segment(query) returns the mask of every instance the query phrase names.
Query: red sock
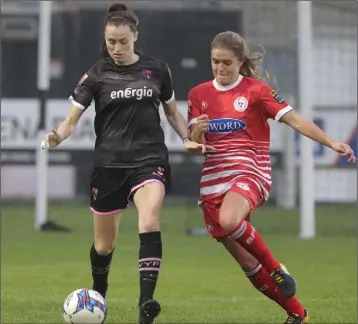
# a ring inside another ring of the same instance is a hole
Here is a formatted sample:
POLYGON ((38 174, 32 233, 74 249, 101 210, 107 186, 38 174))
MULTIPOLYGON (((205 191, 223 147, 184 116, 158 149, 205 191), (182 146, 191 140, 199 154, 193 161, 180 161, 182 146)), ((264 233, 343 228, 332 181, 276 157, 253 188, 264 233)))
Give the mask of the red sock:
POLYGON ((238 225, 233 231, 229 233, 229 236, 255 257, 269 273, 271 273, 280 267, 280 263, 276 260, 261 236, 248 221, 241 220, 238 225))
POLYGON ((249 271, 245 272, 246 275, 256 289, 269 298, 274 301, 282 307, 286 312, 290 313, 294 313, 304 318, 304 309, 300 302, 298 301, 296 297, 292 297, 288 299, 279 291, 276 284, 268 272, 264 269, 260 263, 258 265, 249 271))

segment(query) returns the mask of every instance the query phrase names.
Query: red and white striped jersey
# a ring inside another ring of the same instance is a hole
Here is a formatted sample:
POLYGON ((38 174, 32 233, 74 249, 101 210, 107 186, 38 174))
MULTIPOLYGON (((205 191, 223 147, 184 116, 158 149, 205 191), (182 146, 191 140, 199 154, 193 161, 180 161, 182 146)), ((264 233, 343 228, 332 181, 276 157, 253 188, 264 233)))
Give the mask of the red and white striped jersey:
POLYGON ((208 131, 205 135, 206 143, 214 147, 216 152, 206 154, 202 173, 200 187, 200 201, 214 200, 226 193, 240 177, 244 176, 257 185, 266 200, 268 199, 271 183, 270 142, 270 128, 268 122, 269 118, 279 121, 282 116, 293 109, 283 101, 278 94, 262 81, 240 75, 234 84, 227 86, 221 86, 215 80, 200 84, 190 90, 188 100, 188 118, 189 126, 196 123, 196 118, 203 114, 208 115, 210 122, 208 131))

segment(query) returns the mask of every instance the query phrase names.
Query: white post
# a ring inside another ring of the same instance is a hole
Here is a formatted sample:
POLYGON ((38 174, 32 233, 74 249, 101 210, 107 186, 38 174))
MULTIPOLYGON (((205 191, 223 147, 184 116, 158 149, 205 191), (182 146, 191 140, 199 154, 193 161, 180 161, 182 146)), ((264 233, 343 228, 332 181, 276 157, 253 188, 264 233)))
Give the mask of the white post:
POLYGON ((45 97, 50 85, 49 69, 51 50, 51 22, 52 16, 51 1, 40 1, 39 25, 38 46, 38 56, 37 87, 39 91, 40 100, 39 101, 39 110, 40 122, 37 140, 36 153, 36 169, 37 183, 35 203, 35 229, 40 231, 42 226, 47 222, 48 202, 48 151, 41 148, 41 141, 43 140, 46 133, 45 129, 46 125, 46 102, 45 97))
POLYGON ((47 222, 48 214, 48 155, 49 155, 47 150, 41 148, 41 142, 44 138, 46 132, 40 130, 37 137, 36 158, 36 187, 35 210, 35 230, 40 231, 43 225, 47 222))
POLYGON ((51 50, 51 36, 52 14, 52 1, 40 1, 39 24, 38 47, 37 85, 38 90, 47 91, 50 85, 49 69, 51 50))
MULTIPOLYGON (((298 54, 299 72, 298 76, 299 80, 299 106, 301 114, 311 120, 313 116, 313 99, 312 95, 313 83, 313 66, 312 61, 313 57, 312 42, 312 1, 297 1, 298 23, 298 54)), ((300 237, 306 239, 315 237, 315 184, 313 142, 307 138, 301 137, 300 142, 301 143, 300 150, 300 237)))
MULTIPOLYGON (((291 210, 296 208, 297 194, 297 190, 296 186, 297 180, 297 162, 295 141, 294 132, 293 128, 287 127, 283 127, 283 143, 284 147, 283 151, 284 171, 281 189, 280 196, 280 207, 291 210)), ((293 107, 297 107, 293 96, 285 96, 283 93, 283 98, 293 107)))

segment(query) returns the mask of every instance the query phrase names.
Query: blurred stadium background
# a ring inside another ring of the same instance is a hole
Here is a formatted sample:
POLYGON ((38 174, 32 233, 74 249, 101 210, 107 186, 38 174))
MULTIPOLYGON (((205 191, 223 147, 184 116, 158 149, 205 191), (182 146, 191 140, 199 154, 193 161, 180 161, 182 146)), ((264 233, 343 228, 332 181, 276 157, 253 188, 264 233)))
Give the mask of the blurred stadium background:
MULTIPOLYGON (((36 232, 34 228, 36 185, 35 150, 40 111, 37 86, 37 65, 39 1, 1 1, 1 112, 2 286, 2 303, 1 322, 6 323, 59 323, 61 319, 61 304, 69 291, 90 284, 88 253, 92 232, 91 216, 88 208, 89 192, 89 178, 94 141, 93 124, 94 109, 89 108, 72 138, 51 153, 48 179, 49 219, 70 233, 36 232)), ((299 209, 301 200, 298 181, 301 167, 298 136, 281 125, 273 125, 272 134, 273 189, 269 202, 254 215, 254 224, 261 231, 280 259, 298 279, 300 297, 311 312, 312 323, 356 323, 356 234, 357 168, 319 144, 314 146, 315 179, 314 196, 316 204, 317 238, 308 241, 299 239, 299 209)), ((202 157, 184 153, 181 142, 163 119, 167 143, 171 153, 173 188, 163 212, 163 227, 166 256, 158 293, 164 308, 160 323, 281 323, 285 318, 279 308, 265 299, 250 287, 235 265, 219 246, 205 235, 200 212, 196 206, 202 157)), ((245 37, 253 50, 262 45, 266 51, 264 68, 276 76, 281 93, 292 106, 297 107, 300 101, 298 93, 297 2, 284 1, 125 1, 140 17, 140 34, 137 50, 163 58, 171 67, 179 107, 186 115, 186 96, 191 87, 211 77, 209 54, 210 41, 216 33, 226 30, 236 30, 245 37)), ((312 6, 313 38, 313 120, 335 139, 349 142, 357 154, 357 1, 314 1, 312 6)), ((70 107, 67 98, 81 77, 97 60, 103 40, 103 21, 110 1, 52 1, 50 88, 48 93, 46 129, 50 130, 63 119, 70 107)), ((138 243, 134 210, 129 210, 123 219, 111 280, 109 323, 135 323, 137 284, 136 261, 138 243)))

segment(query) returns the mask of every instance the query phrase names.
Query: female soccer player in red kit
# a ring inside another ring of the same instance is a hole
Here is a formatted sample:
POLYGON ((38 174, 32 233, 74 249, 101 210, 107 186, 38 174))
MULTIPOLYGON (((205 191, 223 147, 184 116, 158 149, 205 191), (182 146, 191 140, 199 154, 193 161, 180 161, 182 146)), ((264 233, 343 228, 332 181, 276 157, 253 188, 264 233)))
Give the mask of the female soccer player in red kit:
POLYGON ((331 139, 316 125, 300 116, 265 83, 259 73, 262 55, 258 53, 250 54, 244 39, 238 34, 229 31, 218 34, 213 40, 211 46, 211 63, 215 80, 197 85, 189 92, 188 117, 192 140, 212 147, 216 150, 206 154, 200 185, 200 204, 203 210, 207 228, 213 237, 217 239, 238 262, 251 282, 257 289, 283 307, 288 314, 286 323, 301 324, 308 322, 307 312, 295 297, 296 287, 295 280, 275 258, 261 236, 250 223, 250 214, 268 199, 271 185, 271 169, 269 152, 270 138, 269 118, 285 123, 303 135, 322 144, 347 157, 349 161, 355 162, 355 157, 351 148, 346 144, 337 142, 331 139))

